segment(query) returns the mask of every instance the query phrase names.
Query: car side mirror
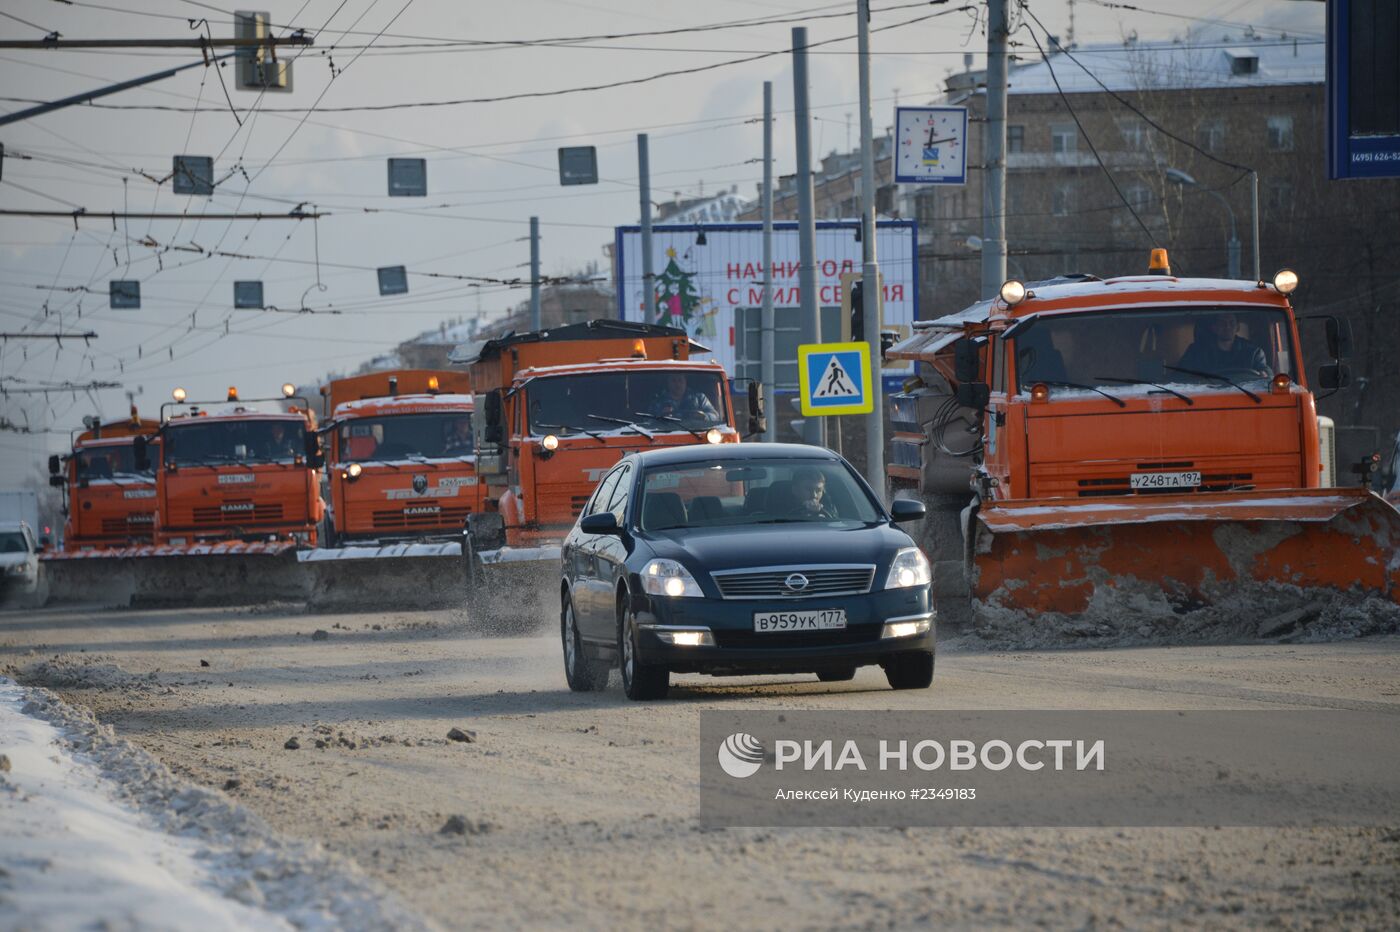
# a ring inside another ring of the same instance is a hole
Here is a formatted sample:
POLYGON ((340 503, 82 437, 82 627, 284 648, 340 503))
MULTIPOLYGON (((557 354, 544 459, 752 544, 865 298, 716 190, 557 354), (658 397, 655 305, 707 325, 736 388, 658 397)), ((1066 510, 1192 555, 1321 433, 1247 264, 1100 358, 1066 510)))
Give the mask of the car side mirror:
POLYGON ((61 457, 57 454, 49 455, 48 462, 48 470, 51 476, 57 476, 61 470, 61 457))
POLYGON ((893 522, 898 523, 922 519, 926 514, 926 506, 922 501, 911 499, 896 499, 891 503, 890 512, 893 522))
POLYGON ((1318 372, 1318 382, 1321 389, 1336 390, 1347 387, 1351 381, 1350 370, 1347 365, 1339 362, 1320 366, 1318 372))
POLYGON ((955 397, 959 404, 965 407, 980 410, 984 409, 989 401, 990 393, 990 387, 986 382, 970 381, 960 383, 955 390, 955 397))
POLYGON ((599 512, 582 518, 579 526, 582 533, 598 535, 620 535, 622 530, 614 513, 610 512, 599 512))
POLYGON ((133 458, 134 464, 137 470, 143 472, 149 469, 151 465, 149 457, 149 442, 145 436, 139 435, 133 439, 133 458))

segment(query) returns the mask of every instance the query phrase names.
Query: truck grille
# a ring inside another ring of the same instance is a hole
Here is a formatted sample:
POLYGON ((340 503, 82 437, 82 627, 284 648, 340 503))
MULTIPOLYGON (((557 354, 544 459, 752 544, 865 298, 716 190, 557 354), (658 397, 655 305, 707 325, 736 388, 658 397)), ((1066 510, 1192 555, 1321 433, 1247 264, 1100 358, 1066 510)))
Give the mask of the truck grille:
POLYGON ((718 571, 711 574, 725 599, 799 599, 812 597, 863 594, 870 590, 874 572, 873 565, 838 565, 809 567, 797 566, 718 571), (794 573, 806 577, 807 585, 799 590, 790 589, 785 583, 794 573))
POLYGON ((193 519, 196 524, 223 524, 273 521, 283 519, 283 506, 279 503, 261 503, 227 502, 222 505, 194 507, 193 512, 193 519), (251 509, 246 506, 252 504, 251 509))
POLYGON ((143 533, 149 537, 153 526, 153 515, 149 513, 140 513, 121 518, 103 518, 101 526, 101 530, 104 535, 125 535, 131 533, 143 533))
POLYGON ((468 507, 444 507, 434 511, 412 512, 414 507, 425 507, 420 505, 401 509, 376 510, 373 514, 373 527, 377 530, 412 530, 416 529, 459 528, 463 526, 467 516, 472 510, 468 507))
POLYGON ((867 643, 878 639, 882 629, 882 625, 863 625, 838 630, 761 633, 749 630, 730 630, 718 629, 713 632, 718 648, 781 648, 826 647, 867 643))

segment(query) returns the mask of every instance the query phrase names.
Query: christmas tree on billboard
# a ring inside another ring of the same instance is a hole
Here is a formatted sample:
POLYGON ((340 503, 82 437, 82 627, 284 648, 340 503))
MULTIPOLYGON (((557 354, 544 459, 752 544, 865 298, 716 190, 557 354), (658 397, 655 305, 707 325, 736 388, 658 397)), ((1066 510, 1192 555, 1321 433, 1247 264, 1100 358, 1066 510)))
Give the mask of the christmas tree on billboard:
POLYGON ((678 264, 675 248, 667 248, 668 265, 656 279, 656 323, 681 328, 693 334, 702 321, 701 300, 694 283, 695 273, 682 270, 678 264))

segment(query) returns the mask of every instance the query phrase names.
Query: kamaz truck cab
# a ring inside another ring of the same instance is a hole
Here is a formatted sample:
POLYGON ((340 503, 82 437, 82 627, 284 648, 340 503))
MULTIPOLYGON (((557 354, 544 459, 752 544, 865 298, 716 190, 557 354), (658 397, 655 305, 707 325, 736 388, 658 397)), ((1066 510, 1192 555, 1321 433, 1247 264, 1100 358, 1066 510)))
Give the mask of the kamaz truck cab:
POLYGON ((158 422, 140 418, 134 408, 129 418, 104 424, 95 417, 85 418, 85 430, 73 437, 71 453, 65 456, 55 454, 49 458, 50 484, 65 491, 63 552, 84 552, 127 547, 152 543, 157 493, 155 475, 150 463, 138 469, 134 444, 138 436, 149 438, 157 433, 158 422))

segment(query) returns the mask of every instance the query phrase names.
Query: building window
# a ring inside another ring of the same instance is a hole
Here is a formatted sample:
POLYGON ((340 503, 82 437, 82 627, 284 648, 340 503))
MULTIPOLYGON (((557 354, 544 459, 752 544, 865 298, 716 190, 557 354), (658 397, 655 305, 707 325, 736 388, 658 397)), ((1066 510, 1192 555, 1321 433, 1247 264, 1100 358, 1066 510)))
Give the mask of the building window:
POLYGON ((1146 210, 1150 205, 1152 197, 1151 191, 1146 185, 1139 183, 1134 183, 1124 187, 1124 197, 1133 210, 1140 213, 1146 210))
POLYGON ((1267 119, 1267 134, 1269 149, 1276 151, 1292 151, 1294 147, 1293 124, 1293 116, 1272 116, 1267 119))
POLYGON ((1024 151, 1024 143, 1025 127, 1018 124, 1016 125, 1008 125, 1007 130, 1007 149, 1008 153, 1020 153, 1024 151))
POLYGON ((1074 185, 1070 182, 1060 182, 1055 185, 1052 194, 1052 213, 1056 216, 1068 216, 1074 211, 1074 185))
POLYGON ((1146 125, 1140 121, 1135 120, 1130 122, 1120 123, 1119 130, 1126 149, 1130 151, 1142 151, 1146 149, 1148 142, 1146 125))
POLYGON ((1225 124, 1223 120, 1217 119, 1202 121, 1198 129, 1198 142, 1201 148, 1211 152, 1218 152, 1223 150, 1225 141, 1225 124))
POLYGON ((1077 135, 1077 130, 1074 124, 1056 124, 1051 126, 1051 132, 1052 152, 1056 154, 1069 153, 1076 151, 1077 135))
POLYGON ((1287 182, 1275 182, 1268 185, 1266 207, 1271 214, 1284 215, 1291 214, 1294 203, 1293 186, 1287 182))
POLYGON ((1231 52, 1226 53, 1230 60, 1231 72, 1233 76, 1245 76, 1258 74, 1259 59, 1256 55, 1246 52, 1231 52))

